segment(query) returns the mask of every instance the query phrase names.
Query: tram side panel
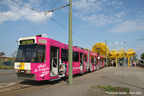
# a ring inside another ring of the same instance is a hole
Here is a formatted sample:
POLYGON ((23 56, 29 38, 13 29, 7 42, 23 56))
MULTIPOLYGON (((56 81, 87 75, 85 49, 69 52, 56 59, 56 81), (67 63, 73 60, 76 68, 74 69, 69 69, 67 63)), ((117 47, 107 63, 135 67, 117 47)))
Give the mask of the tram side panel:
MULTIPOLYGON (((19 48, 18 53, 21 53, 17 55, 17 59, 15 63, 15 71, 18 75, 18 78, 24 79, 37 80, 37 81, 54 79, 56 78, 68 76, 68 70, 69 66, 68 61, 68 45, 62 43, 58 41, 52 39, 40 37, 34 37, 30 38, 19 39, 24 41, 25 42, 29 42, 22 45, 22 49, 21 48, 20 50, 21 46, 19 48), (28 62, 23 60, 26 58, 29 57, 30 60, 28 62), (34 42, 32 43, 31 44, 31 39, 33 40, 34 38, 34 42), (19 58, 19 56, 20 55, 24 58, 19 58), (22 53, 22 50, 23 49, 24 49, 24 53, 22 53), (27 55, 24 57, 22 56, 27 55)), ((97 69, 96 67, 97 67, 96 65, 98 61, 96 58, 97 58, 97 53, 93 52, 89 50, 89 51, 82 49, 74 47, 73 48, 73 63, 72 61, 73 67, 73 74, 84 73, 82 72, 87 72, 88 70, 93 71, 97 69)))

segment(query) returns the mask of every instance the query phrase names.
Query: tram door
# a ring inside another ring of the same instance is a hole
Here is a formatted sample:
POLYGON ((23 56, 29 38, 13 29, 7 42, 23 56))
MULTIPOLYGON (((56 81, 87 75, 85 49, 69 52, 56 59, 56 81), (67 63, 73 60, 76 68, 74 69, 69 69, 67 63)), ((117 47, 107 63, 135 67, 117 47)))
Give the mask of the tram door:
POLYGON ((94 70, 96 70, 96 64, 97 62, 96 57, 94 57, 94 70))
POLYGON ((58 74, 58 70, 59 66, 58 68, 59 64, 59 48, 57 47, 50 46, 50 76, 57 76, 58 74))
POLYGON ((80 71, 83 71, 84 69, 84 57, 83 53, 80 53, 80 71))

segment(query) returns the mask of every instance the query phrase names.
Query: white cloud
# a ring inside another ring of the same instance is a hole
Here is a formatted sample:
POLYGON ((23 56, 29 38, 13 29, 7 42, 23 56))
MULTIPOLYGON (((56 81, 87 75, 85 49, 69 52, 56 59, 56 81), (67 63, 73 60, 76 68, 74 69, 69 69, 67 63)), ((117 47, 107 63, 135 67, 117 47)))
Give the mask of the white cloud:
POLYGON ((109 44, 109 46, 113 46, 113 44, 109 44))
POLYGON ((115 42, 114 46, 115 45, 118 45, 119 43, 120 42, 115 42))
MULTIPOLYGON (((44 13, 43 12, 39 13, 36 12, 21 6, 18 6, 20 5, 13 3, 15 2, 10 2, 10 0, 4 0, 6 1, 1 1, 1 3, 5 5, 11 9, 9 11, 1 12, 0 11, 0 16, 1 20, 0 18, 0 23, 2 23, 6 21, 11 21, 22 20, 26 20, 38 23, 46 23, 49 18, 47 18, 50 17, 52 17, 53 13, 52 12, 46 15, 49 16, 47 17, 45 15, 44 17, 44 13)), ((32 2, 36 3, 39 3, 38 0, 32 0, 29 2, 34 3, 32 2)), ((32 8, 31 5, 27 4, 23 4, 25 5, 31 8, 32 8)), ((20 0, 19 2, 21 3, 20 0)))
POLYGON ((90 23, 94 26, 103 26, 109 24, 118 23, 116 22, 121 22, 121 19, 117 19, 111 15, 99 14, 93 14, 90 16, 85 16, 81 13, 74 13, 74 15, 80 18, 85 21, 89 22, 90 23))
POLYGON ((106 2, 108 0, 102 0, 100 1, 106 2))
POLYGON ((108 31, 115 33, 122 33, 127 32, 140 31, 144 31, 144 19, 137 19, 135 20, 127 20, 124 22, 117 25, 115 26, 117 27, 113 28, 110 30, 108 31))
POLYGON ((123 3, 122 2, 118 2, 117 5, 122 5, 123 3))
POLYGON ((103 0, 99 1, 95 0, 73 0, 72 5, 73 3, 73 8, 82 12, 82 13, 86 13, 89 12, 87 13, 94 12, 102 10, 104 4, 102 3, 104 3, 108 0, 103 0))
POLYGON ((48 37, 48 35, 46 34, 42 34, 42 37, 48 37))
POLYGON ((123 47, 118 47, 116 48, 117 52, 121 49, 123 49, 123 47))
POLYGON ((140 51, 141 49, 142 48, 137 48, 136 51, 140 51))
POLYGON ((118 3, 114 1, 112 2, 111 3, 111 4, 115 4, 118 3))
POLYGON ((114 44, 109 44, 109 46, 114 46, 119 44, 119 42, 115 42, 114 44))
MULTIPOLYGON (((106 8, 110 8, 111 5, 108 4, 114 4, 112 5, 116 4, 117 6, 114 7, 120 6, 118 5, 122 4, 122 2, 120 3, 121 2, 116 1, 110 2, 107 0, 73 0, 73 8, 77 10, 77 12, 76 13, 72 13, 76 16, 84 21, 88 22, 91 24, 89 25, 96 26, 102 26, 110 24, 118 23, 122 21, 121 17, 125 15, 124 14, 126 13, 122 12, 116 14, 114 13, 110 13, 111 11, 109 10, 107 11, 110 11, 109 13, 106 12, 105 11, 108 9, 106 8), (102 12, 104 11, 104 13, 102 12)), ((67 2, 69 1, 65 0, 63 1, 67 2)))
POLYGON ((115 17, 120 18, 126 14, 124 12, 120 12, 120 13, 115 14, 115 17))
POLYGON ((122 5, 124 3, 120 2, 112 1, 114 2, 108 2, 107 5, 122 5))
POLYGON ((95 2, 97 0, 87 0, 90 2, 95 2))
POLYGON ((1 13, 0 11, 0 16, 1 20, 0 18, 0 23, 5 22, 3 21, 8 21, 9 20, 14 21, 20 18, 19 14, 18 16, 17 13, 9 11, 7 12, 5 12, 1 13))

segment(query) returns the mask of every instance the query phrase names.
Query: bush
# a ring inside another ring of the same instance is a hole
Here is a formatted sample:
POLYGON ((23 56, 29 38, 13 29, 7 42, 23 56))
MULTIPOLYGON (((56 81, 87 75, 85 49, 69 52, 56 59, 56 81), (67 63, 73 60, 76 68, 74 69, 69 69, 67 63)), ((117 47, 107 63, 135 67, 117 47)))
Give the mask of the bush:
POLYGON ((7 66, 3 64, 1 64, 0 69, 14 69, 14 66, 7 66))
POLYGON ((106 86, 97 85, 99 86, 97 87, 105 91, 112 92, 125 92, 129 93, 130 89, 129 88, 121 87, 114 87, 110 85, 106 86))

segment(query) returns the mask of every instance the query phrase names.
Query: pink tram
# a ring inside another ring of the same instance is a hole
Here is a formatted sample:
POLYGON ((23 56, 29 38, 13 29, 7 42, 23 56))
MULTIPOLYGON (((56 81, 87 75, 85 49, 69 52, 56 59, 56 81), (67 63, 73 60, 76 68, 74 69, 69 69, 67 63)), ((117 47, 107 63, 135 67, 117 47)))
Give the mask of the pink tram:
MULTIPOLYGON (((49 80, 63 77, 68 76, 68 52, 68 45, 62 43, 58 41, 48 38, 42 37, 42 35, 35 35, 37 36, 23 38, 19 38, 19 46, 16 59, 14 66, 15 72, 17 73, 17 77, 21 79, 26 79, 39 81, 44 80, 49 80)), ((73 46, 73 74, 77 74, 87 72, 91 72, 96 70, 99 68, 105 67, 104 60, 105 57, 101 56, 100 56, 96 53, 90 50, 86 50, 75 46, 74 48, 73 46)))

